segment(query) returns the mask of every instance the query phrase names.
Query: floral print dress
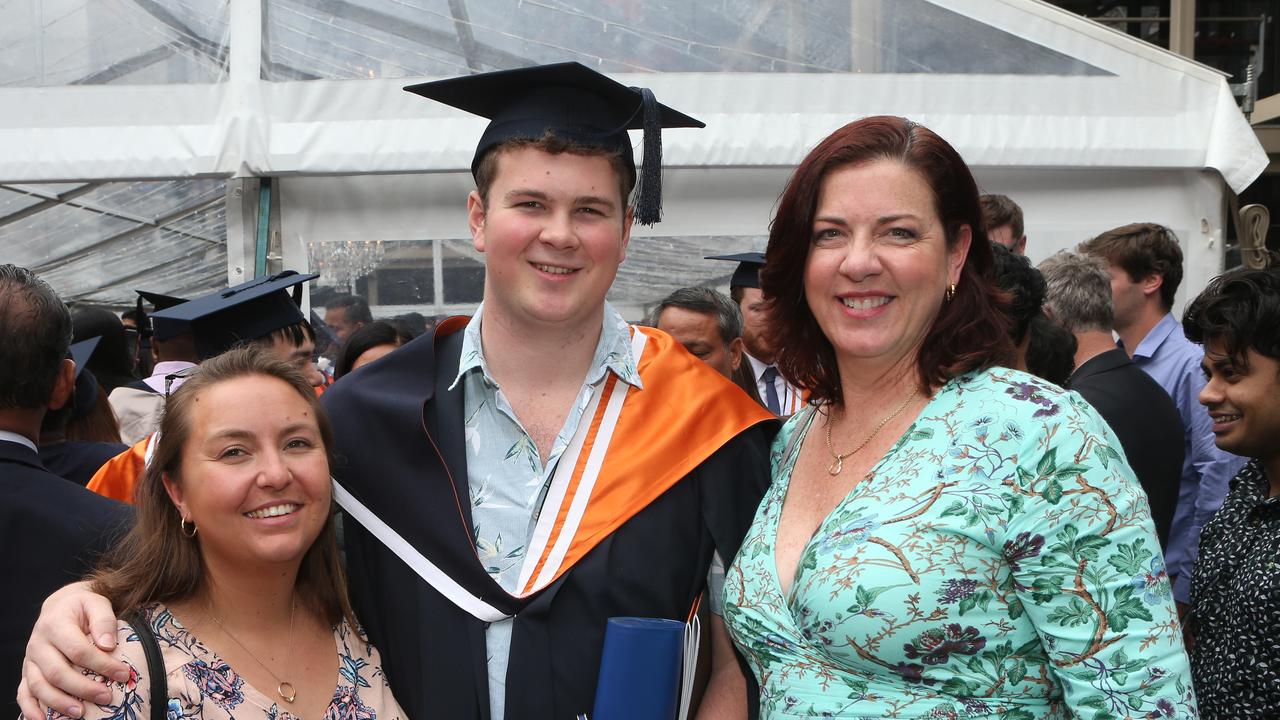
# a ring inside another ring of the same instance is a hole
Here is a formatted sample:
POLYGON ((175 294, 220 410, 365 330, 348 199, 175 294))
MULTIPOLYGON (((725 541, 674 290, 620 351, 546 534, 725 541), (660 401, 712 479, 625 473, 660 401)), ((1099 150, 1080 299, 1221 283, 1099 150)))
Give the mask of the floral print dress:
POLYGON ((774 481, 725 580, 725 624, 760 682, 761 718, 993 718, 1017 720, 1197 717, 1196 703, 1170 588, 1145 497, 1107 424, 1077 395, 1017 371, 999 368, 962 375, 942 387, 892 449, 824 520, 803 549, 789 595, 783 595, 775 562, 775 535, 798 449, 818 412, 812 407, 793 417, 776 438, 772 454, 774 481))
MULTIPOLYGON (((166 720, 299 720, 272 698, 247 683, 238 673, 182 626, 164 605, 156 604, 144 608, 143 614, 157 639, 167 673, 168 704, 166 720)), ((335 628, 336 651, 338 655, 338 683, 323 720, 403 720, 404 714, 392 695, 381 668, 378 652, 344 622, 335 628)), ((119 623, 118 645, 113 655, 130 666, 129 682, 117 682, 94 676, 112 687, 112 700, 103 706, 85 702, 84 720, 147 720, 149 716, 150 683, 143 648, 132 628, 124 621, 119 623)), ((47 720, 72 720, 50 709, 47 720)))

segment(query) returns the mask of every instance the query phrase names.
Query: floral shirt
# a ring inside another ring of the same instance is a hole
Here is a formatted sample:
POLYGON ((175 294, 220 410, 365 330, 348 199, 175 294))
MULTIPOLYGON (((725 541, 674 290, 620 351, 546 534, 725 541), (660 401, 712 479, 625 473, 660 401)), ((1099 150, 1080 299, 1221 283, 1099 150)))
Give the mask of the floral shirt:
POLYGON ((1261 460, 1251 460, 1232 481, 1226 501, 1203 530, 1192 586, 1192 619, 1190 623, 1195 632, 1193 672, 1206 719, 1280 718, 1280 497, 1270 497, 1270 481, 1261 460))
MULTIPOLYGON (((179 622, 163 604, 145 607, 143 614, 157 639, 166 671, 168 696, 167 720, 299 720, 269 695, 251 686, 229 665, 204 645, 179 622)), ((343 621, 334 631, 339 672, 337 685, 323 720, 402 720, 404 714, 392 695, 384 676, 376 650, 343 621)), ((131 670, 128 682, 115 682, 87 673, 112 687, 112 700, 106 704, 85 703, 84 720, 145 720, 149 717, 150 681, 145 654, 136 634, 128 623, 120 621, 114 657, 125 662, 131 670)), ((51 709, 47 720, 72 720, 51 709)))
MULTIPOLYGON (((596 385, 603 382, 610 371, 622 382, 641 387, 636 361, 632 356, 630 326, 606 303, 602 333, 583 384, 545 463, 541 461, 535 442, 523 426, 489 370, 481 345, 482 304, 465 327, 458 374, 451 388, 463 383, 467 474, 476 547, 479 558, 495 581, 508 592, 516 591, 527 543, 537 522, 543 500, 560 457, 571 442, 596 385)), ((492 718, 504 718, 506 676, 513 621, 509 619, 487 625, 486 648, 492 718)))
POLYGON ((774 558, 777 528, 800 441, 818 413, 810 407, 789 420, 773 447, 773 482, 726 580, 725 622, 760 683, 762 719, 822 716, 848 718, 995 718, 1015 720, 1197 717, 1196 703, 1171 592, 1146 500, 1107 425, 1081 397, 1014 370, 996 369, 963 375, 943 386, 897 443, 822 522, 802 551, 790 593, 783 595, 774 558))

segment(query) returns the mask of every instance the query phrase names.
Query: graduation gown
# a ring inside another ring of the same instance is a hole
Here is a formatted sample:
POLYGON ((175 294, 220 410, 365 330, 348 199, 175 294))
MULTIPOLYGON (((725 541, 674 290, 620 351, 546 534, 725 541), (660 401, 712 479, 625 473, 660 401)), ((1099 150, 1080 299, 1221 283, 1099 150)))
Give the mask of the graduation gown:
MULTIPOLYGON (((462 385, 449 392, 458 368, 463 335, 444 322, 434 336, 425 335, 335 384, 322 398, 336 430, 336 480, 461 586, 504 613, 515 615, 506 685, 506 715, 511 718, 570 718, 592 710, 607 618, 617 616, 662 617, 683 620, 703 590, 712 553, 718 547, 727 565, 732 560, 769 482, 768 445, 777 424, 762 417, 709 451, 694 468, 593 546, 549 586, 525 598, 512 597, 487 575, 473 546, 464 433, 462 385)), ((361 524, 348 517, 344 527, 351 594, 360 619, 380 651, 396 697, 411 719, 490 720, 484 624, 425 582, 361 524)), ((691 383, 707 381, 700 369, 690 369, 686 377, 645 383, 644 392, 676 409, 682 423, 698 423, 685 406, 691 383)), ((727 392, 759 412, 736 387, 720 378, 727 392)), ((658 428, 659 432, 682 433, 679 424, 658 428)))

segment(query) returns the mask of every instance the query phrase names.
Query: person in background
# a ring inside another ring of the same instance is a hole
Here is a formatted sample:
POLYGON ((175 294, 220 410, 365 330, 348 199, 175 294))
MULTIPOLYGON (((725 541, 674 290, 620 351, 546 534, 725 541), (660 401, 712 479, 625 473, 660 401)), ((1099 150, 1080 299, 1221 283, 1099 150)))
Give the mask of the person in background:
POLYGON ((389 322, 396 326, 399 331, 406 334, 413 339, 425 333, 430 333, 435 327, 435 318, 429 318, 417 312, 408 312, 391 318, 389 322))
POLYGON ((121 321, 125 331, 128 350, 134 364, 130 373, 136 377, 146 377, 151 374, 153 362, 151 354, 151 348, 150 337, 145 315, 140 308, 131 308, 121 313, 121 321))
POLYGON ((992 245, 1000 245, 1018 255, 1024 255, 1027 238, 1024 231, 1024 222, 1022 209, 1008 196, 1000 194, 985 194, 980 197, 984 225, 987 229, 987 236, 992 245))
POLYGON ((369 306, 364 299, 353 295, 341 295, 331 300, 325 304, 325 310, 324 321, 336 338, 339 345, 345 344, 350 335, 373 320, 369 306))
POLYGON ((112 458, 127 449, 126 445, 108 436, 103 439, 85 439, 84 418, 91 413, 101 411, 99 386, 91 371, 85 370, 84 363, 98 343, 98 337, 71 345, 70 356, 76 364, 75 386, 71 399, 60 408, 48 410, 42 421, 38 446, 41 461, 48 471, 84 487, 100 467, 112 458))
POLYGON ((358 329, 348 337, 339 354, 335 372, 335 380, 339 379, 358 368, 384 356, 413 339, 398 326, 386 321, 375 321, 358 329))
POLYGON ((116 314, 104 308, 94 307, 78 307, 72 315, 74 329, 72 342, 80 342, 98 336, 100 340, 86 365, 105 391, 104 397, 116 388, 136 381, 137 377, 133 375, 134 359, 130 352, 124 326, 116 314))
POLYGON ((742 317, 737 306, 727 297, 713 289, 700 287, 679 288, 659 301, 646 318, 646 324, 668 333, 693 355, 709 365, 722 375, 731 378, 743 360, 742 317))
MULTIPOLYGON (((166 387, 173 385, 170 376, 186 372, 200 362, 188 322, 163 319, 157 320, 146 314, 140 314, 144 336, 148 337, 153 364, 152 372, 149 376, 113 390, 108 399, 119 421, 121 441, 131 446, 152 434, 159 425, 166 387)), ((147 300, 157 312, 185 303, 186 299, 145 291, 138 291, 139 301, 147 300)))
MULTIPOLYGON (((472 160, 476 188, 467 198, 469 230, 485 262, 484 300, 472 318, 456 318, 334 384, 322 399, 335 429, 334 493, 344 508, 346 558, 353 604, 384 661, 384 668, 408 717, 458 720, 593 717, 608 617, 631 616, 685 620, 704 592, 713 555, 731 559, 768 481, 766 448, 776 420, 659 330, 628 325, 605 299, 627 250, 633 218, 650 225, 661 219, 660 127, 700 127, 699 122, 659 103, 648 89, 628 87, 575 62, 457 77, 411 86, 410 91, 491 119, 472 160), (645 167, 638 174, 627 129, 644 127, 645 167)), ((108 674, 121 668, 85 643, 78 626, 103 627, 106 604, 75 588, 45 603, 46 621, 33 633, 22 705, 35 718, 37 695, 59 710, 74 701, 44 679, 53 676, 74 695, 97 690, 66 659, 71 652, 85 668, 108 674)), ((713 621, 712 681, 697 712, 701 718, 745 716, 748 688, 721 623, 713 621)))
POLYGON ((360 633, 348 601, 335 535, 328 455, 333 442, 330 427, 308 380, 268 350, 250 345, 211 358, 168 398, 154 454, 138 489, 136 524, 89 577, 89 587, 107 598, 121 613, 113 659, 127 667, 127 680, 114 682, 97 676, 102 696, 85 704, 85 719, 118 718, 123 707, 138 718, 149 718, 157 669, 150 667, 139 635, 148 631, 158 640, 166 688, 166 709, 169 717, 236 718, 322 717, 399 720, 403 716, 382 673, 378 653, 360 633))
POLYGON ((0 605, 0 688, 9 717, 16 717, 15 697, 26 641, 44 598, 63 584, 80 577, 92 567, 98 554, 107 549, 130 517, 127 507, 92 493, 46 470, 38 456, 36 443, 44 414, 69 403, 75 383, 76 363, 67 357, 73 331, 70 313, 51 287, 24 268, 4 263, 0 267, 0 336, 10 340, 0 344, 0 543, 8 550, 2 576, 5 590, 0 605))
POLYGON ((1213 421, 1212 431, 1218 448, 1250 459, 1231 481, 1227 499, 1201 531, 1199 553, 1193 572, 1188 632, 1193 641, 1192 668, 1203 719, 1280 718, 1280 448, 1280 279, 1280 270, 1273 267, 1265 270, 1236 270, 1215 279, 1186 309, 1182 326, 1188 340, 1203 346, 1202 370, 1208 380, 1198 396, 1213 421))
POLYGON ((1038 265, 1047 285, 1046 312, 1054 323, 1073 334, 1076 340, 1075 371, 1063 386, 1079 393, 1099 412, 1119 438, 1125 456, 1145 490, 1162 547, 1168 548, 1169 533, 1178 501, 1184 451, 1182 422, 1175 404, 1156 381, 1138 368, 1114 342, 1110 278, 1105 261, 1070 251, 1061 251, 1038 265))
POLYGON ((1076 338, 1068 331, 1050 321, 1043 313, 1033 318, 1029 327, 1025 357, 1026 371, 1061 387, 1066 387, 1069 377, 1075 368, 1076 338))
POLYGON ((1177 240, 1168 228, 1154 223, 1136 223, 1109 230, 1079 245, 1078 251, 1105 260, 1111 280, 1115 328, 1122 348, 1137 367, 1152 377, 1173 400, 1182 422, 1184 451, 1178 501, 1166 548, 1166 562, 1176 599, 1185 613, 1190 597, 1190 575, 1198 551, 1200 530, 1220 505, 1227 493, 1227 484, 1246 461, 1214 445, 1212 420, 1197 399, 1206 382, 1200 367, 1202 349, 1189 341, 1171 311, 1183 271, 1183 256, 1177 240))
POLYGON ((738 263, 730 279, 730 294, 734 302, 738 304, 743 317, 743 340, 748 369, 756 385, 758 397, 770 412, 783 417, 792 415, 804 405, 804 398, 798 387, 783 376, 774 361, 775 352, 768 339, 765 310, 767 303, 760 287, 760 272, 765 260, 763 253, 752 252, 729 255, 711 256, 705 259, 729 261, 738 263))
POLYGON ((1160 550, 1143 493, 1104 420, 1078 396, 1019 371, 998 366, 1011 346, 992 272, 992 245, 985 240, 976 184, 959 154, 937 134, 904 118, 879 116, 855 121, 820 142, 799 165, 779 199, 762 276, 780 366, 809 392, 814 403, 790 419, 773 442, 774 479, 725 581, 725 621, 761 685, 760 718, 1092 718, 1099 708, 1142 718, 1196 716, 1188 663, 1165 576, 1146 574, 1160 550))
POLYGON ((1028 371, 1026 355, 1030 337, 1030 332, 1033 320, 1042 315, 1042 308, 1045 296, 1045 283, 1043 278, 1024 256, 1016 254, 1001 245, 992 243, 991 247, 994 254, 994 280, 997 287, 1009 295, 1009 299, 1004 309, 1007 329, 1014 346, 1014 354, 1003 364, 1014 369, 1028 371))

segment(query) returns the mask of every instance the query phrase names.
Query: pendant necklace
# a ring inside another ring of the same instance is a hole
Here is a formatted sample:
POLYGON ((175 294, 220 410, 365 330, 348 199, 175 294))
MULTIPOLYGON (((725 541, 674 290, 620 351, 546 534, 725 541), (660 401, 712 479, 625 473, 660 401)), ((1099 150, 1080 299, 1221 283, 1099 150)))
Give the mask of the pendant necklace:
MULTIPOLYGON (((209 607, 209 616, 229 638, 241 648, 277 681, 276 693, 284 700, 289 703, 293 703, 296 698, 296 690, 293 684, 287 680, 282 679, 255 654, 235 637, 223 624, 219 618, 213 614, 211 605, 209 607)), ((291 606, 288 648, 287 658, 292 658, 294 617, 296 610, 296 596, 291 606)))
POLYGON ((899 407, 881 421, 869 435, 858 445, 852 450, 842 454, 835 452, 832 442, 831 430, 834 418, 829 417, 826 428, 826 444, 829 452, 834 459, 828 470, 829 475, 836 476, 843 471, 843 460, 856 454, 874 439, 884 426, 900 414, 920 393, 917 387, 899 407))

